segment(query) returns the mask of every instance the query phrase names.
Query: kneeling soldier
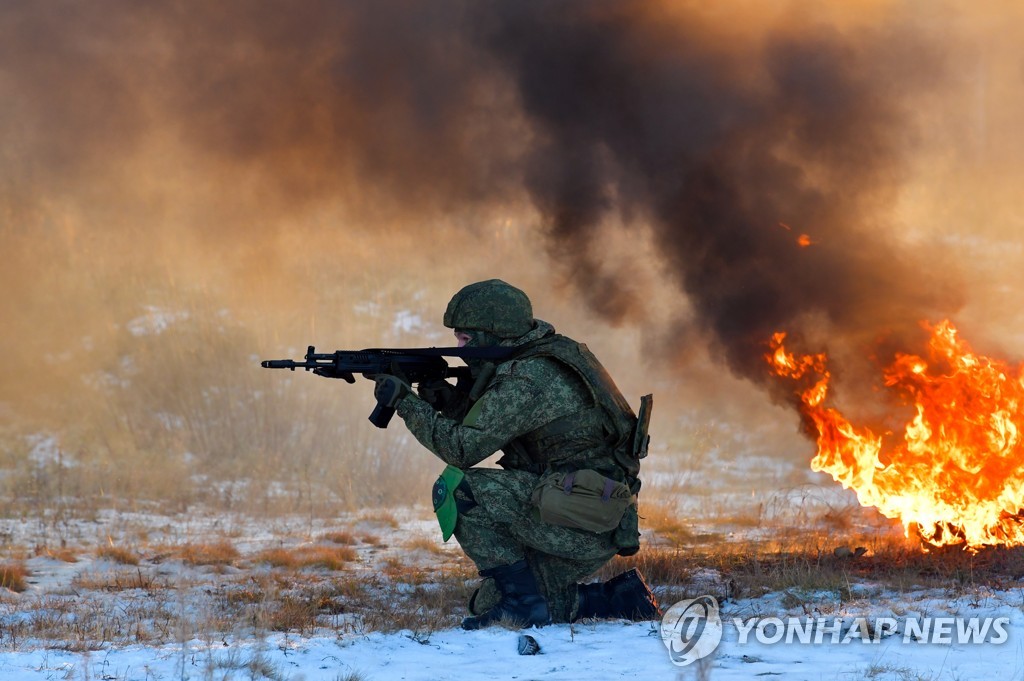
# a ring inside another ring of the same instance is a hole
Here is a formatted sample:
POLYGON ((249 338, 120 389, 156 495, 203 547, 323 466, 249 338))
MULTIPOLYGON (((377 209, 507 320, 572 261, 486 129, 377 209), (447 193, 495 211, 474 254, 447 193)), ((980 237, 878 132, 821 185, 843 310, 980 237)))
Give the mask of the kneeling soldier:
POLYGON ((643 398, 639 420, 610 377, 586 346, 557 333, 549 323, 535 319, 527 294, 501 280, 490 280, 468 285, 453 297, 444 315, 444 326, 453 329, 460 347, 513 347, 513 356, 496 364, 470 359, 472 380, 454 386, 444 381, 421 385, 415 394, 397 376, 378 377, 378 390, 397 395, 397 412, 416 439, 448 465, 434 487, 434 505, 446 542, 453 533, 484 579, 472 599, 462 627, 473 630, 503 619, 527 626, 595 617, 620 617, 642 620, 661 616, 656 601, 639 572, 633 569, 602 584, 577 584, 617 554, 632 555, 639 549, 636 498, 639 488, 639 459, 646 455, 650 396, 643 398), (499 450, 503 452, 498 469, 473 467, 499 450))

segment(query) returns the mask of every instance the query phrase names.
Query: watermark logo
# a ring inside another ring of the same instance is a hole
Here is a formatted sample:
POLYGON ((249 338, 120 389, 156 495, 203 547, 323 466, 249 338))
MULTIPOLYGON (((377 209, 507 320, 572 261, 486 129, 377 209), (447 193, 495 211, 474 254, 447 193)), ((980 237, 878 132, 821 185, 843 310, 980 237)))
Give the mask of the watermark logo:
POLYGON ((672 663, 683 667, 711 654, 722 640, 723 628, 717 600, 710 596, 702 596, 698 598, 680 601, 671 606, 664 615, 661 626, 661 638, 668 650, 672 663))
POLYGON ((853 644, 878 645, 883 641, 907 644, 976 644, 1003 645, 1009 638, 1009 617, 911 617, 898 619, 890 617, 785 617, 731 618, 730 622, 723 622, 717 600, 711 595, 677 602, 668 609, 662 620, 660 632, 672 663, 679 666, 686 666, 713 653, 722 641, 724 624, 730 624, 737 631, 737 645, 760 644, 848 645, 853 644))
POLYGON ((898 619, 889 617, 868 618, 864 617, 845 618, 770 617, 746 619, 733 618, 732 623, 738 631, 738 644, 742 645, 753 641, 766 646, 779 643, 820 645, 879 644, 884 640, 900 641, 904 644, 983 644, 1002 645, 1008 640, 1009 617, 934 617, 898 619))

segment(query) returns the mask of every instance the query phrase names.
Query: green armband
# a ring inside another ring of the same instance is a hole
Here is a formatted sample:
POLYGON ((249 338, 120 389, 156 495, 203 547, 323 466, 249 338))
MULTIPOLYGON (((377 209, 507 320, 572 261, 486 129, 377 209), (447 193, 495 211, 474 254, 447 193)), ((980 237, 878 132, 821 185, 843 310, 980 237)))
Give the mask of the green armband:
POLYGON ((443 541, 447 542, 453 534, 457 522, 458 512, 454 492, 455 488, 460 484, 465 476, 463 471, 449 464, 444 470, 434 484, 432 492, 432 501, 434 510, 442 532, 443 541))

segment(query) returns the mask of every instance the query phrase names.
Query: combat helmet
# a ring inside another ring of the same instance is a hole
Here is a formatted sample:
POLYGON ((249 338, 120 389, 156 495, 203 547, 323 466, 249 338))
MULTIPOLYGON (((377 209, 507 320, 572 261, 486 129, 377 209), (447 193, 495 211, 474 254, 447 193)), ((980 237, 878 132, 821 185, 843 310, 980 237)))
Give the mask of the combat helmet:
POLYGON ((531 302, 523 291, 499 279, 492 279, 467 285, 454 295, 448 305, 444 315, 443 324, 448 328, 462 330, 483 331, 502 339, 517 338, 529 332, 533 327, 534 320, 531 302))

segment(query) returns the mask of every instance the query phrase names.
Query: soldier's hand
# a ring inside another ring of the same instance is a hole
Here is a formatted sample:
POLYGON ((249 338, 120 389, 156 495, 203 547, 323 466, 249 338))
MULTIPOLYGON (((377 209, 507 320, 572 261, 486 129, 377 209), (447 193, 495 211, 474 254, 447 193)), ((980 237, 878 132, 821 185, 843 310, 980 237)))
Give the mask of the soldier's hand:
POLYGON ((417 393, 421 398, 437 410, 440 411, 456 397, 456 388, 446 381, 442 379, 435 379, 435 380, 420 382, 417 387, 417 393))
POLYGON ((391 408, 395 407, 398 402, 407 394, 411 393, 411 386, 407 383, 396 376, 385 374, 380 374, 375 377, 375 386, 374 395, 380 405, 391 408))

